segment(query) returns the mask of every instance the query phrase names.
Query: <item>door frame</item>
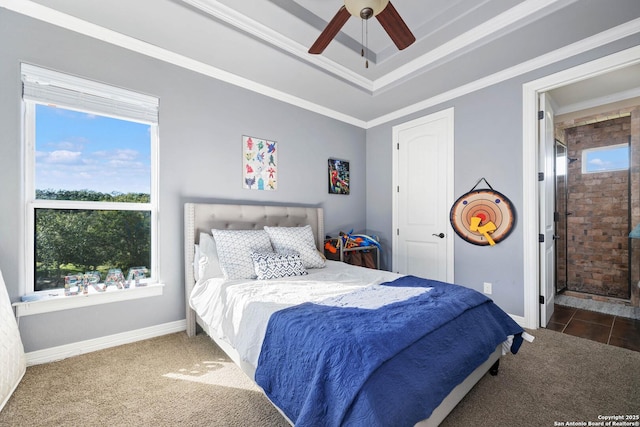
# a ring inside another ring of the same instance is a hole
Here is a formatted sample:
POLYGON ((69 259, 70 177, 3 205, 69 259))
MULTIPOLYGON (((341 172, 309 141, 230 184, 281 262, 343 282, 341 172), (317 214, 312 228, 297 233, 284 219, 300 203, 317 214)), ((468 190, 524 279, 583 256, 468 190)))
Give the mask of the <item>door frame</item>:
MULTIPOLYGON (((446 179, 447 187, 445 191, 446 196, 446 206, 452 206, 454 199, 454 107, 445 109, 400 124, 392 127, 392 242, 392 271, 396 271, 395 267, 399 264, 397 258, 398 234, 393 231, 398 229, 398 200, 399 194, 397 190, 398 184, 398 164, 399 156, 397 148, 399 134, 401 130, 416 126, 442 118, 446 119, 449 127, 448 131, 447 146, 446 153, 447 175, 446 179)), ((447 282, 454 283, 454 241, 452 227, 447 227, 447 231, 445 236, 447 247, 446 257, 447 261, 446 272, 447 282)))
POLYGON ((539 302, 540 288, 545 285, 544 280, 545 275, 540 270, 538 236, 539 232, 539 193, 538 173, 540 169, 538 162, 538 94, 569 84, 628 66, 640 63, 640 45, 603 57, 545 77, 523 84, 523 157, 522 161, 523 185, 523 208, 522 223, 523 227, 524 311, 524 327, 536 329, 540 323, 539 302))

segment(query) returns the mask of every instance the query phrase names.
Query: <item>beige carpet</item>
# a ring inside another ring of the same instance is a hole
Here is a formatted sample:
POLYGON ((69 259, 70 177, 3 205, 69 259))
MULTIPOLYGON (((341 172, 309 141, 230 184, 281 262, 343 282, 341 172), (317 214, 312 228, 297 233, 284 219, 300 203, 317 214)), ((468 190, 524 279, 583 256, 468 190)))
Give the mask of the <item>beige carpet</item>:
MULTIPOLYGON (((21 384, 0 414, 0 426, 284 426, 288 425, 259 391, 205 335, 191 339, 180 333, 84 355, 45 365, 29 367, 21 384)), ((640 414, 640 353, 544 330, 532 331, 536 339, 533 343, 525 343, 519 355, 503 357, 498 377, 486 375, 444 422, 442 426, 553 426, 555 421, 598 421, 598 415, 640 414)))

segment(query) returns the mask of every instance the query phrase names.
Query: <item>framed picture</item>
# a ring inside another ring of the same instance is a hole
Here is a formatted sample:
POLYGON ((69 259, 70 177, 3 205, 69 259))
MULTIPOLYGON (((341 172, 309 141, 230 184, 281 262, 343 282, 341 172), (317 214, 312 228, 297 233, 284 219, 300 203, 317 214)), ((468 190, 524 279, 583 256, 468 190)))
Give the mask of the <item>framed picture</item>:
POLYGON ((278 181, 277 170, 277 142, 248 136, 242 136, 243 150, 243 188, 254 190, 276 190, 278 181))
POLYGON ((344 160, 330 158, 328 161, 328 190, 329 194, 339 194, 348 195, 350 192, 350 185, 349 162, 344 160))

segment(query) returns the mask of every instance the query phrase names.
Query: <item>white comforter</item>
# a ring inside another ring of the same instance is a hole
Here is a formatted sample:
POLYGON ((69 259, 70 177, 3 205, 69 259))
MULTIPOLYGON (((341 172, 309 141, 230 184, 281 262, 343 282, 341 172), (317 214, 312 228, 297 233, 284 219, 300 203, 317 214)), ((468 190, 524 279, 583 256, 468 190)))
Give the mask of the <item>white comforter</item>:
MULTIPOLYGON (((225 280, 221 278, 215 278, 196 283, 190 298, 190 305, 209 327, 209 333, 226 342, 236 349, 241 359, 256 368, 268 321, 272 313, 278 310, 306 302, 325 302, 330 300, 339 305, 366 303, 354 301, 350 298, 339 298, 341 296, 369 286, 394 280, 401 275, 385 271, 362 268, 334 261, 327 261, 325 268, 308 270, 309 275, 270 280, 225 280)), ((378 297, 383 296, 384 290, 380 290, 378 297)), ((397 299, 399 295, 395 294, 391 298, 397 299)), ((415 288, 406 292, 415 292, 415 288)))

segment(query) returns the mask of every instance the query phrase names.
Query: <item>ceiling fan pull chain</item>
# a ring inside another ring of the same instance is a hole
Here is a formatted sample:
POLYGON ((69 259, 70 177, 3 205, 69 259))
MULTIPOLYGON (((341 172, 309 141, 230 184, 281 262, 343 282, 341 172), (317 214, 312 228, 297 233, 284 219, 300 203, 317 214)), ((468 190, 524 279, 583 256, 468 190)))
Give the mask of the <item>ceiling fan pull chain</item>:
POLYGON ((364 57, 365 53, 364 48, 364 22, 365 22, 363 18, 361 21, 361 57, 365 58, 364 57))
POLYGON ((366 55, 365 60, 365 68, 367 68, 369 67, 368 56, 368 24, 369 20, 367 18, 365 25, 365 35, 366 39, 365 44, 366 55))
POLYGON ((360 12, 361 20, 361 55, 365 60, 365 68, 368 68, 368 21, 372 14, 372 10, 369 8, 365 8, 360 12))

